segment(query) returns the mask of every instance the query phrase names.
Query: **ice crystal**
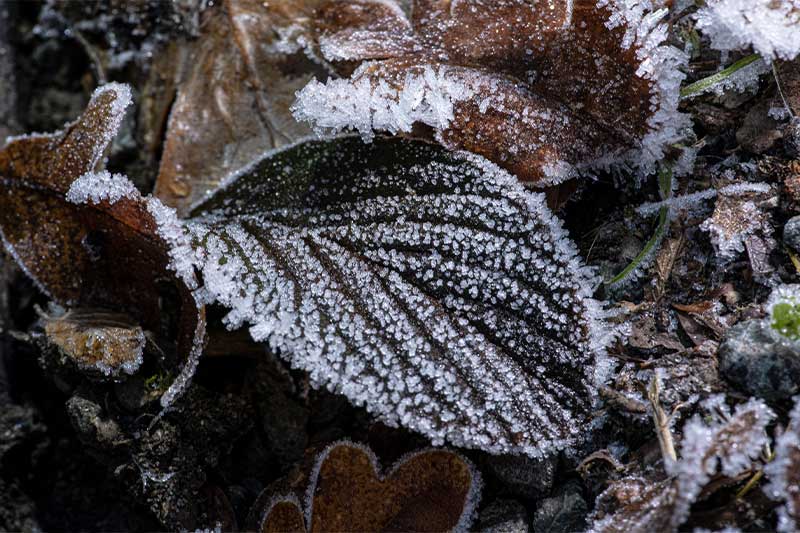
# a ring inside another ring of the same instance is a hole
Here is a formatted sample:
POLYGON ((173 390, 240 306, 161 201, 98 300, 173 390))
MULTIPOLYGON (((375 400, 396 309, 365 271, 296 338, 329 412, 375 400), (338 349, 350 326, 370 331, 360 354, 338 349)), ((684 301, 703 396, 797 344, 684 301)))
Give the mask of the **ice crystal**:
POLYGON ((116 174, 103 170, 103 171, 84 174, 72 183, 66 195, 67 201, 77 204, 91 202, 96 204, 105 201, 114 204, 122 198, 132 198, 138 196, 138 192, 132 182, 122 175, 116 174))
POLYGON ((583 435, 596 384, 603 380, 609 364, 603 353, 613 331, 605 325, 599 304, 590 298, 597 279, 581 262, 563 229, 547 208, 543 196, 526 191, 508 174, 479 156, 449 152, 425 143, 380 138, 367 145, 354 137, 304 143, 272 154, 225 181, 221 190, 194 210, 188 223, 197 251, 197 262, 210 297, 232 309, 224 320, 231 329, 247 323, 255 340, 266 341, 296 367, 308 370, 313 384, 341 393, 392 424, 420 431, 438 445, 445 441, 496 453, 521 452, 534 456, 569 446, 583 435))
POLYGON ((664 146, 677 141, 689 120, 677 111, 684 55, 673 47, 662 44, 668 31, 660 22, 667 10, 656 10, 652 1, 603 0, 574 8, 571 0, 547 0, 540 5, 521 0, 442 2, 414 1, 410 20, 395 0, 324 0, 316 12, 316 37, 322 56, 347 75, 354 61, 364 63, 347 79, 332 79, 324 84, 313 82, 300 92, 294 109, 296 118, 311 121, 321 130, 355 129, 368 139, 374 130, 408 133, 416 122, 433 127, 437 139, 447 147, 467 149, 484 156, 527 181, 549 184, 612 165, 637 167, 643 173, 651 173, 664 155, 664 146))
POLYGON ((769 62, 774 59, 793 60, 800 52, 800 0, 710 0, 696 14, 697 28, 710 38, 712 47, 722 51, 738 50, 750 46, 769 62))
POLYGON ((778 509, 778 531, 785 532, 797 531, 800 514, 800 398, 795 398, 795 405, 791 412, 789 425, 786 429, 776 440, 774 459, 763 469, 769 481, 765 492, 773 499, 786 503, 778 509))

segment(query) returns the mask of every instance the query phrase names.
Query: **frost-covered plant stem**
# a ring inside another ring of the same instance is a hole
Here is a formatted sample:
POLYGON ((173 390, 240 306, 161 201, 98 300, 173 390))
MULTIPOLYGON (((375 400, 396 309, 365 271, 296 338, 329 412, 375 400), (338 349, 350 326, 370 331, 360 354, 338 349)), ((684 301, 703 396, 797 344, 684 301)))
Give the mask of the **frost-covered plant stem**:
POLYGON ((697 81, 681 89, 680 94, 681 98, 685 98, 702 93, 728 78, 738 71, 757 61, 762 58, 757 54, 752 54, 737 61, 728 67, 712 75, 697 81))

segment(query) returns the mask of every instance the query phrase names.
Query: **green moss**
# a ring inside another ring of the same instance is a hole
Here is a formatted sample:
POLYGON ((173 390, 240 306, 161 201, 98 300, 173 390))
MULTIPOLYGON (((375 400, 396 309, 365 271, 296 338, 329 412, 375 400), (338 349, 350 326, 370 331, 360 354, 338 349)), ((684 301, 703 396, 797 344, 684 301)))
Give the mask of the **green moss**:
POLYGON ((772 316, 771 327, 782 335, 792 340, 796 340, 800 339, 800 305, 784 302, 774 305, 772 312, 772 316))

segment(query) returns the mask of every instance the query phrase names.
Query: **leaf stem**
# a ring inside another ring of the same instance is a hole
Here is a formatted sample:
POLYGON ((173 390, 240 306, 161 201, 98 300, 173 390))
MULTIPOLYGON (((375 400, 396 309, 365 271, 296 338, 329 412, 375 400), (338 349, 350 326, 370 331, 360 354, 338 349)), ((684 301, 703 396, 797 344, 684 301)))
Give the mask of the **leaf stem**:
POLYGON ((661 406, 659 401, 660 389, 660 380, 657 374, 654 374, 650 382, 647 393, 652 409, 652 415, 663 457, 669 473, 669 467, 677 461, 677 454, 675 449, 674 442, 670 428, 670 417, 668 417, 661 406))
POLYGON ((697 81, 681 89, 680 94, 681 98, 685 98, 702 92, 722 81, 743 68, 753 63, 761 58, 758 54, 751 54, 735 62, 728 67, 712 75, 697 81))

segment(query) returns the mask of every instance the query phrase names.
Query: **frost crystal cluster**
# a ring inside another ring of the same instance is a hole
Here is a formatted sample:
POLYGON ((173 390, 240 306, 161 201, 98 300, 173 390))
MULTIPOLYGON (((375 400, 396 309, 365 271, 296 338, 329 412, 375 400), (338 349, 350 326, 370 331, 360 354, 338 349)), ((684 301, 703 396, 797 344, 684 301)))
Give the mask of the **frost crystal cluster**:
POLYGON ((712 476, 718 471, 731 478, 750 468, 755 460, 760 456, 770 441, 765 429, 775 416, 772 410, 761 400, 751 398, 748 402, 737 405, 733 411, 727 406, 723 394, 709 397, 702 405, 712 418, 708 423, 696 415, 684 425, 680 460, 674 464, 671 473, 677 477, 678 491, 675 515, 680 521, 676 526, 688 516, 690 507, 712 476))
POLYGON ((513 177, 476 155, 449 152, 432 144, 380 138, 370 145, 352 137, 309 142, 272 154, 227 180, 222 189, 194 210, 188 223, 208 297, 232 309, 225 319, 231 329, 247 323, 255 340, 265 341, 298 368, 307 369, 314 384, 342 394, 394 425, 399 424, 427 435, 436 445, 445 442, 500 453, 524 453, 534 456, 567 447, 583 435, 596 385, 603 380, 608 364, 602 354, 613 332, 604 324, 598 303, 590 298, 596 279, 581 263, 572 244, 546 206, 543 196, 526 191, 513 177))
POLYGON ((310 83, 298 94, 294 117, 312 122, 318 131, 353 129, 369 140, 375 131, 420 133, 414 126, 423 124, 433 129, 436 140, 451 149, 465 149, 484 156, 524 180, 549 185, 602 167, 632 166, 647 174, 664 155, 664 146, 678 141, 689 119, 677 112, 684 54, 663 43, 667 35, 666 25, 659 23, 668 10, 657 10, 651 1, 602 0, 573 6, 573 0, 515 0, 440 2, 414 0, 409 16, 396 0, 322 0, 314 15, 316 51, 345 78, 310 83))
POLYGON ((139 195, 133 183, 124 176, 119 174, 112 174, 106 170, 98 172, 85 174, 73 182, 68 191, 66 197, 68 201, 77 204, 91 202, 96 204, 105 201, 114 204, 122 198, 132 198, 139 195))
POLYGON ((800 0, 709 0, 703 8, 696 14, 697 28, 710 38, 712 47, 722 51, 739 50, 750 46, 764 58, 769 61, 774 59, 793 60, 800 52, 800 0))

